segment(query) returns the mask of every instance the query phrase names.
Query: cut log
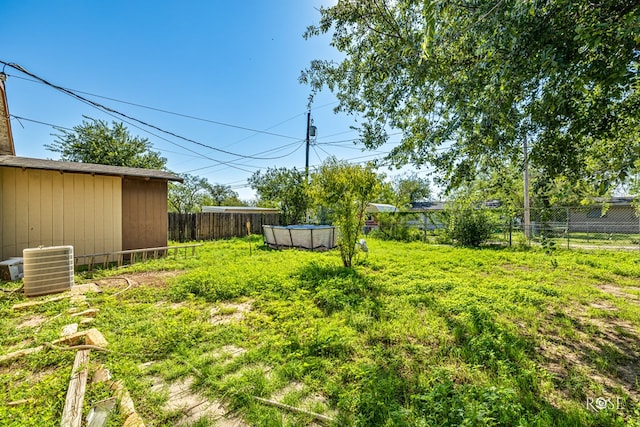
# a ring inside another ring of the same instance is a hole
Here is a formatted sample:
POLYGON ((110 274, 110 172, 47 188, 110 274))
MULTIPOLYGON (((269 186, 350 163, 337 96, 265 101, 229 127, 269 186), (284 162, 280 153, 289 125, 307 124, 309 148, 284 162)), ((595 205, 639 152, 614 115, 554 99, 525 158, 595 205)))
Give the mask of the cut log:
POLYGON ((101 367, 97 369, 93 376, 92 383, 97 383, 109 381, 111 380, 111 375, 108 369, 107 369, 103 366, 101 366, 101 367))
POLYGON ((64 344, 69 345, 77 345, 83 343, 100 347, 106 347, 108 343, 102 334, 96 329, 92 328, 84 331, 81 331, 71 335, 52 341, 53 346, 54 345, 64 344))
POLYGON ((64 407, 60 427, 81 427, 82 423, 82 410, 88 375, 88 370, 89 350, 82 350, 77 352, 72 371, 71 379, 69 385, 64 407))
POLYGON ((137 413, 133 413, 128 417, 127 417, 123 425, 123 427, 145 427, 144 421, 142 419, 137 413))

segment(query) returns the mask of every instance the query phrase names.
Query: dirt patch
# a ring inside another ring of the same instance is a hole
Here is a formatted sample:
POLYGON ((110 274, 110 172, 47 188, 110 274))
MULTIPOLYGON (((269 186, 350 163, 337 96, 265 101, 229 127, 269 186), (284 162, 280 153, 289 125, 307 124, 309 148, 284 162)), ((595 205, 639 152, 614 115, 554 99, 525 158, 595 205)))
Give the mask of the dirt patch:
POLYGON ((248 301, 241 303, 225 303, 211 309, 210 312, 211 317, 210 321, 213 325, 228 324, 232 322, 236 322, 244 319, 245 315, 252 310, 252 301, 248 301))
POLYGON ((618 308, 610 304, 605 301, 596 301, 598 302, 593 302, 589 304, 589 307, 600 310, 613 312, 618 311, 618 308))
POLYGON ((635 304, 640 305, 640 296, 632 293, 626 292, 627 290, 632 291, 636 291, 640 290, 640 288, 634 287, 621 287, 615 286, 608 284, 603 284, 597 287, 604 292, 617 297, 625 299, 628 302, 635 304))
POLYGON ((304 385, 301 383, 295 381, 290 383, 282 389, 271 395, 270 399, 280 402, 289 394, 295 392, 302 392, 304 389, 304 385))
POLYGON ((184 273, 183 269, 173 271, 156 271, 133 273, 124 274, 120 276, 116 276, 109 278, 104 278, 95 281, 102 288, 116 287, 121 288, 128 285, 123 277, 127 277, 138 286, 143 286, 159 288, 165 288, 167 281, 184 273))
POLYGON ((204 417, 215 422, 215 426, 232 427, 243 427, 249 425, 240 419, 229 414, 222 404, 222 403, 216 400, 210 400, 196 392, 192 390, 193 378, 189 377, 167 384, 161 378, 154 377, 151 391, 158 393, 168 393, 168 399, 163 410, 170 412, 181 412, 182 416, 176 425, 180 426, 189 425, 204 417))
POLYGON ((24 321, 15 327, 18 329, 33 328, 41 325, 45 322, 47 321, 47 317, 40 315, 34 315, 36 316, 31 316, 24 320, 24 321))
MULTIPOLYGON (((565 394, 566 381, 577 374, 585 376, 603 388, 604 392, 616 397, 620 388, 635 401, 640 400, 640 391, 637 387, 640 370, 640 334, 635 326, 627 321, 614 318, 589 318, 587 307, 579 306, 567 308, 560 315, 571 321, 574 336, 568 338, 552 326, 540 331, 540 336, 547 337, 540 345, 538 350, 543 359, 543 366, 555 377, 559 393, 565 394)), ((615 313, 617 309, 607 303, 597 302, 588 306, 615 313)), ((554 315, 550 315, 548 325, 552 325, 554 315)))

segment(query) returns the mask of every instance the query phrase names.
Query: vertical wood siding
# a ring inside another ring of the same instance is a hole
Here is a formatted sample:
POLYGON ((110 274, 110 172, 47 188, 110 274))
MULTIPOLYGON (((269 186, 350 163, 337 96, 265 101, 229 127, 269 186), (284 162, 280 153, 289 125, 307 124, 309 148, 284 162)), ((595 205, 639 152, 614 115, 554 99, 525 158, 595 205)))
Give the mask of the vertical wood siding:
POLYGON ((122 182, 122 215, 123 219, 122 232, 122 250, 158 247, 162 247, 167 245, 168 220, 167 215, 167 181, 124 178, 122 182))
POLYGON ((117 177, 69 173, 32 169, 10 168, 0 168, 0 260, 13 256, 22 256, 22 250, 29 247, 67 245, 72 245, 76 255, 118 251, 122 249, 122 189, 121 178, 117 177))

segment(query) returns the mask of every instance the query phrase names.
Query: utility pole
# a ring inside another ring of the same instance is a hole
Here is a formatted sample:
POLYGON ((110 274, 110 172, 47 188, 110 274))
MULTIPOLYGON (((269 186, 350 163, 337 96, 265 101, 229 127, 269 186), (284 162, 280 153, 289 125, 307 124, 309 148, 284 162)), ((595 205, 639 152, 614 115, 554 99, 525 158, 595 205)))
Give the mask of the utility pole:
POLYGON ((309 184, 309 159, 310 139, 311 123, 310 110, 308 110, 307 118, 306 135, 306 154, 305 171, 307 184, 309 184))
POLYGON ((525 131, 523 144, 524 164, 523 168, 524 178, 524 232, 527 239, 531 238, 530 227, 530 212, 529 189, 529 179, 528 156, 528 151, 527 136, 525 131))

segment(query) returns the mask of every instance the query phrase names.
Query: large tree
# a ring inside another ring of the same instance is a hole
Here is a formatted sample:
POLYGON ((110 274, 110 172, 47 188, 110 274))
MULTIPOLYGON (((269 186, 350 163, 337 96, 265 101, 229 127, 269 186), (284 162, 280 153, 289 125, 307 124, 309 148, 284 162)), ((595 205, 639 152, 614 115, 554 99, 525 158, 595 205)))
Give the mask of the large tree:
POLYGON ((359 115, 363 121, 360 130, 363 143, 372 149, 387 141, 387 129, 394 128, 402 130, 402 141, 389 155, 398 164, 435 164, 448 186, 455 187, 475 177, 476 172, 503 167, 504 162, 522 165, 524 141, 529 144, 531 165, 539 178, 536 188, 543 193, 546 189, 545 183, 559 179, 571 183, 588 182, 592 191, 602 193, 628 176, 640 155, 639 135, 640 131, 640 79, 638 75, 640 56, 640 2, 635 0, 587 1, 563 0, 532 1, 502 0, 485 1, 375 0, 339 0, 335 6, 321 9, 321 21, 307 30, 306 37, 332 32, 332 45, 345 56, 341 62, 315 60, 300 78, 318 91, 325 85, 341 100, 337 110, 359 115))
POLYGON ((55 134, 56 140, 51 144, 45 146, 48 150, 59 153, 62 160, 67 161, 155 169, 164 169, 168 159, 162 157, 159 152, 153 151, 151 143, 148 139, 131 135, 123 123, 113 122, 111 126, 105 121, 93 119, 86 119, 79 125, 74 127, 72 131, 62 129, 60 134, 55 134))
POLYGON ((414 202, 428 199, 431 194, 429 179, 419 177, 415 172, 409 174, 401 175, 397 176, 390 180, 385 182, 382 186, 382 190, 377 200, 383 203, 391 204, 395 206, 400 210, 410 208, 412 202, 414 202))
POLYGON ((205 204, 217 206, 243 206, 247 204, 239 199, 239 194, 232 190, 230 186, 221 184, 207 184, 205 188, 207 193, 205 197, 205 204))
POLYGON ((206 199, 210 185, 206 178, 201 177, 189 174, 180 174, 184 181, 181 183, 176 183, 170 182, 168 190, 168 207, 170 212, 185 213, 189 213, 200 212, 202 205, 206 203, 206 199))
POLYGON ((256 171, 248 180, 251 187, 256 191, 258 198, 258 204, 262 206, 268 206, 280 208, 282 212, 281 219, 281 224, 286 225, 300 223, 305 221, 306 214, 310 204, 310 198, 307 191, 306 177, 303 171, 298 171, 295 167, 291 169, 283 168, 268 168, 266 172, 256 171))

